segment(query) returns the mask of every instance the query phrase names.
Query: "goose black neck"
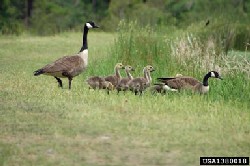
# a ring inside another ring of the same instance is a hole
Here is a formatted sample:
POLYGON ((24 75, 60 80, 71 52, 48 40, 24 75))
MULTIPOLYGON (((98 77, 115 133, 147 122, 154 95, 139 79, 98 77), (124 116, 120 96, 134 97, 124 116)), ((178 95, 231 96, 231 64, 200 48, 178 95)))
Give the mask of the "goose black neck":
POLYGON ((210 78, 210 74, 209 73, 205 75, 203 80, 203 84, 204 86, 208 86, 208 79, 210 78))
POLYGON ((82 51, 88 49, 88 45, 87 40, 88 30, 87 26, 84 27, 83 38, 83 44, 80 50, 81 53, 82 51))

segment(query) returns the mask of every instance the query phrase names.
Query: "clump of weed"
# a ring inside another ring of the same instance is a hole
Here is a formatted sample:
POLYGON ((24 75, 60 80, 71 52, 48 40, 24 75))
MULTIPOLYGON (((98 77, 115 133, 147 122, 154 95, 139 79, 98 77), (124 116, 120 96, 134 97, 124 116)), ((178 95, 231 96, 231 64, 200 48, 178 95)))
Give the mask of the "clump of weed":
MULTIPOLYGON (((110 50, 111 57, 105 60, 106 67, 111 68, 117 62, 121 62, 124 64, 130 64, 136 68, 135 76, 143 74, 141 71, 144 65, 151 64, 157 69, 152 75, 154 83, 157 77, 172 76, 178 73, 195 77, 201 80, 208 71, 215 70, 221 73, 226 79, 222 82, 214 81, 210 81, 213 88, 213 92, 211 92, 208 99, 219 99, 228 101, 241 99, 241 101, 246 101, 250 96, 246 93, 250 86, 247 82, 247 74, 249 78, 249 60, 242 56, 232 55, 226 54, 223 44, 217 44, 224 40, 224 39, 216 37, 216 33, 209 35, 199 32, 200 31, 195 32, 188 29, 185 32, 176 30, 176 32, 172 34, 157 30, 149 26, 141 27, 135 22, 129 22, 121 21, 118 30, 117 36, 113 46, 110 50), (244 91, 244 94, 239 94, 238 91, 244 91)), ((220 33, 218 36, 222 36, 220 33)))
POLYGON ((249 58, 245 55, 240 57, 238 54, 228 55, 224 52, 223 53, 223 48, 216 45, 216 39, 212 36, 205 40, 198 36, 193 34, 188 33, 188 34, 181 37, 182 38, 177 37, 171 44, 171 55, 176 58, 177 63, 187 70, 192 71, 196 73, 200 71, 208 71, 215 70, 224 74, 232 74, 234 75, 238 73, 244 73, 249 79, 250 73, 250 63, 249 58))

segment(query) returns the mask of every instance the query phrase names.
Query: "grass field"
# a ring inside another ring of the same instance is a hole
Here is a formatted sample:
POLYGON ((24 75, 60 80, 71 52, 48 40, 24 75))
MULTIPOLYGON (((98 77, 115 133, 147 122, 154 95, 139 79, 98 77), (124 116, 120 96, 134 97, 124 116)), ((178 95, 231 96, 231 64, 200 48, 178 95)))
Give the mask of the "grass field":
POLYGON ((199 156, 250 156, 250 115, 248 99, 241 100, 240 96, 248 92, 233 89, 237 82, 225 77, 224 81, 212 80, 211 95, 192 95, 188 93, 170 93, 164 96, 147 93, 140 97, 127 93, 118 95, 114 92, 109 95, 104 91, 90 91, 84 81, 89 75, 103 73, 109 74, 113 73, 113 68, 102 70, 112 55, 109 51, 113 44, 115 35, 106 33, 98 33, 91 31, 89 35, 89 67, 87 71, 74 79, 72 83, 72 90, 68 90, 67 80, 63 79, 64 89, 58 88, 56 80, 52 77, 44 76, 34 77, 32 72, 64 55, 69 55, 79 51, 82 37, 80 33, 65 33, 50 37, 38 37, 28 36, 12 37, 0 37, 0 165, 8 166, 15 165, 71 165, 104 166, 115 165, 119 166, 146 165, 150 166, 157 165, 191 165, 199 165, 199 156), (239 95, 239 100, 228 98, 222 94, 229 89, 239 95), (234 82, 229 85, 230 80, 234 82), (229 86, 224 88, 223 84, 229 86))

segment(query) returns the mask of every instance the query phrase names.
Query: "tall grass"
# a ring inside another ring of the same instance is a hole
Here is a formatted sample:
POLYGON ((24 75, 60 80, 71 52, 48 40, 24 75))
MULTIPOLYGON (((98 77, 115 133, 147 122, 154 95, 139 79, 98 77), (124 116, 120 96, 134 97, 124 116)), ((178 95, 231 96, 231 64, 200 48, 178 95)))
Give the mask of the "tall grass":
POLYGON ((249 79, 250 70, 249 65, 250 62, 248 57, 233 55, 228 56, 225 52, 222 44, 217 45, 218 41, 222 41, 220 32, 214 33, 211 35, 204 34, 204 31, 200 30, 195 31, 191 30, 169 33, 167 34, 163 31, 154 29, 148 26, 144 27, 141 27, 135 22, 126 23, 125 21, 121 21, 119 27, 117 36, 114 45, 110 50, 111 57, 106 60, 109 68, 118 61, 135 66, 137 70, 134 75, 142 75, 142 69, 144 65, 151 64, 156 68, 156 72, 152 74, 155 82, 155 78, 165 76, 172 76, 178 73, 196 77, 202 81, 204 75, 209 71, 216 70, 224 77, 223 81, 210 79, 211 91, 208 96, 208 100, 216 99, 230 102, 239 101, 250 106, 249 102, 250 96, 249 92, 250 88, 249 79))

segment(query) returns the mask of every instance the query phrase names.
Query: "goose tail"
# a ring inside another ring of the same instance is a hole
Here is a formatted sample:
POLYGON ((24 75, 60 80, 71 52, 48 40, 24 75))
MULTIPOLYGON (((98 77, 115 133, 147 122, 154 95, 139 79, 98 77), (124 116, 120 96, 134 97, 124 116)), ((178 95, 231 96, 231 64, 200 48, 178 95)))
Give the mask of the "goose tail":
POLYGON ((43 69, 39 69, 35 71, 34 72, 34 76, 37 76, 44 73, 43 69))

